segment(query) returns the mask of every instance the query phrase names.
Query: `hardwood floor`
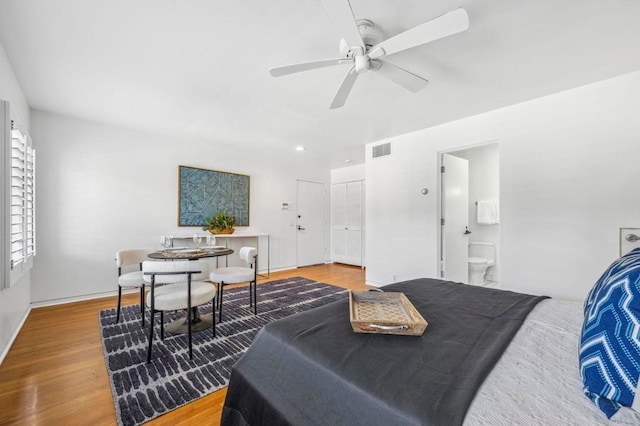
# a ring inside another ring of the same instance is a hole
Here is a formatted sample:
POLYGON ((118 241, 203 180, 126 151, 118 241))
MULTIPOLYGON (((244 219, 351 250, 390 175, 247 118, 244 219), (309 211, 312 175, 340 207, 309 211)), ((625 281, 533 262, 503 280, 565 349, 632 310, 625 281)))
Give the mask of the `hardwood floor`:
MULTIPOLYGON (((108 377, 105 366, 98 323, 98 311, 116 306, 117 297, 109 297, 94 300, 33 309, 0 368, 0 425, 115 425, 115 412, 108 377)), ((259 283, 296 276, 301 276, 325 283, 356 290, 366 289, 364 270, 359 267, 335 264, 299 268, 288 271, 271 273, 270 279, 260 279, 259 283)), ((221 411, 226 393, 225 388, 151 421, 149 425, 192 425, 196 424, 217 425, 220 421, 221 411)), ((138 303, 138 293, 124 295, 123 305, 138 303)))

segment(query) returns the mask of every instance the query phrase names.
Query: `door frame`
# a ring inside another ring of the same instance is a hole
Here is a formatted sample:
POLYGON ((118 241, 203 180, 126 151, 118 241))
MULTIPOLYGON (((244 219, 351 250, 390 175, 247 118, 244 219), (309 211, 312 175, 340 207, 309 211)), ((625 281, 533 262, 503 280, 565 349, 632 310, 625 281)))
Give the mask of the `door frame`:
MULTIPOLYGON (((442 175, 441 170, 443 166, 443 154, 448 154, 460 151, 477 148, 489 145, 495 144, 500 147, 500 139, 492 139, 471 144, 454 147, 439 151, 437 151, 437 189, 438 193, 437 197, 437 213, 436 220, 437 249, 436 270, 439 278, 442 278, 443 243, 443 239, 441 222, 443 211, 443 204, 442 199, 444 194, 442 192, 442 175)), ((501 200, 502 190, 501 179, 499 178, 499 196, 501 200)), ((500 242, 502 238, 502 234, 500 230, 498 239, 500 242)), ((496 252, 496 258, 500 255, 496 252)))

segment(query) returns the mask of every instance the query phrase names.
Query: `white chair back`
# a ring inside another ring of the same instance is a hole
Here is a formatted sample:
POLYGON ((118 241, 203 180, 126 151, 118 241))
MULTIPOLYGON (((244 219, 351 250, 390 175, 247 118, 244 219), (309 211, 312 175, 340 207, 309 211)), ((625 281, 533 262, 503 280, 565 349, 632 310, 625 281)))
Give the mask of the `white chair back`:
POLYGON ((255 260, 255 256, 257 255, 257 251, 256 248, 250 247, 242 247, 239 252, 239 256, 242 261, 249 263, 247 264, 253 265, 255 260))
MULTIPOLYGON (((201 272, 192 274, 192 282, 197 281, 203 281, 209 278, 209 265, 207 261, 201 260, 196 261, 144 261, 143 266, 144 282, 151 283, 151 277, 148 273, 184 272, 195 271, 201 272)), ((187 281, 187 273, 182 274, 170 275, 155 275, 155 284, 167 284, 185 282, 187 281)))
POLYGON ((123 267, 128 265, 139 264, 143 262, 148 260, 148 254, 156 250, 150 249, 130 249, 128 250, 121 250, 116 253, 116 260, 118 268, 123 267))

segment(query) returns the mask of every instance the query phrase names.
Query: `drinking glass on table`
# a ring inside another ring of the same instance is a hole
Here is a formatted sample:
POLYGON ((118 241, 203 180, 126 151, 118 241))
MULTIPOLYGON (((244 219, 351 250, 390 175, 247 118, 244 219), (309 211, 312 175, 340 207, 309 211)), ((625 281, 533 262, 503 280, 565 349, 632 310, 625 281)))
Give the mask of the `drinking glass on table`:
POLYGON ((200 243, 202 242, 202 238, 201 235, 197 234, 194 234, 193 237, 193 241, 196 246, 196 248, 199 248, 200 243))
POLYGON ((207 235, 206 238, 206 243, 208 247, 211 247, 215 245, 216 241, 216 240, 214 235, 207 235))

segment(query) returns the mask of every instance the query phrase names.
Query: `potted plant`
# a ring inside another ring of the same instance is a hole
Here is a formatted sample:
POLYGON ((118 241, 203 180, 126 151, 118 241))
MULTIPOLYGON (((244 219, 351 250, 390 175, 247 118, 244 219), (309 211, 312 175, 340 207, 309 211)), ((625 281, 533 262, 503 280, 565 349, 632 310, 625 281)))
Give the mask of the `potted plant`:
POLYGON ((227 215, 225 211, 221 211, 212 218, 206 217, 205 218, 206 225, 201 229, 208 231, 213 234, 230 234, 234 232, 235 217, 233 216, 227 215))

